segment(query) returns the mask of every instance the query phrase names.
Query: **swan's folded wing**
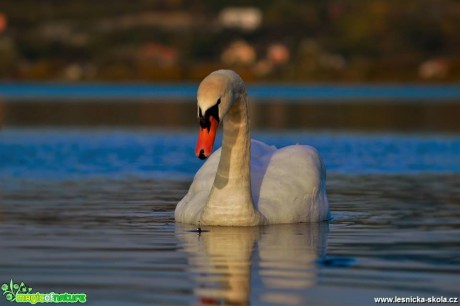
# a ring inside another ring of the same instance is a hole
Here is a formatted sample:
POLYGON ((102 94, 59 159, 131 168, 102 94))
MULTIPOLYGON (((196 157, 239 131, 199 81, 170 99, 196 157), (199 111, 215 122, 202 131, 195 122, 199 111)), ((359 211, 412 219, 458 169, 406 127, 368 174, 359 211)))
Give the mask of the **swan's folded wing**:
POLYGON ((265 217, 269 223, 317 222, 328 219, 328 215, 329 207, 326 195, 325 178, 325 168, 317 151, 313 147, 302 145, 295 145, 282 148, 273 153, 267 164, 266 169, 260 184, 260 192, 258 204, 258 209, 265 217))

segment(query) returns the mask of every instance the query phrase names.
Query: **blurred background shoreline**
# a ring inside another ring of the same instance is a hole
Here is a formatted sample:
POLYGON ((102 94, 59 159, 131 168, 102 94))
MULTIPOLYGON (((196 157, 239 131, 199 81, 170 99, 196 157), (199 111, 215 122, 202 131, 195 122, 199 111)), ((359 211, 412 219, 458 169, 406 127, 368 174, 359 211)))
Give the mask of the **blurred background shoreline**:
POLYGON ((276 0, 260 1, 189 1, 173 0, 111 1, 22 0, 18 1, 3 1, 0 5, 0 81, 56 81, 77 82, 81 81, 138 82, 197 82, 210 72, 222 67, 235 69, 247 82, 284 82, 395 83, 457 83, 460 79, 460 2, 452 0, 421 0, 398 3, 384 0, 362 1, 331 0, 325 1, 276 0))
POLYGON ((196 126, 194 114, 196 89, 200 81, 213 70, 224 68, 236 70, 247 83, 251 102, 253 127, 263 129, 332 129, 410 132, 460 132, 455 114, 460 113, 460 2, 451 0, 422 0, 397 3, 382 0, 362 1, 331 0, 325 1, 278 0, 228 1, 139 0, 135 1, 107 0, 100 1, 80 0, 3 1, 0 5, 0 127, 43 126, 122 126, 184 128, 196 126))

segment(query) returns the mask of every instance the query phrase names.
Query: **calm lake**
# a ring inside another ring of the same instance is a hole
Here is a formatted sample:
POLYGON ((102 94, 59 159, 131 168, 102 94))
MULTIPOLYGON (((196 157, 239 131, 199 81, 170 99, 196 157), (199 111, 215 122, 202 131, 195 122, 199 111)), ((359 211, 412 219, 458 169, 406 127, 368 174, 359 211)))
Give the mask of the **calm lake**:
POLYGON ((229 228, 209 227, 199 235, 193 227, 174 223, 174 207, 187 190, 194 174, 203 163, 194 156, 197 127, 193 100, 176 97, 169 102, 133 101, 111 101, 74 100, 13 98, 9 95, 0 106, 4 126, 0 133, 0 283, 25 282, 37 293, 87 293, 87 305, 375 305, 374 297, 460 297, 460 140, 456 100, 445 99, 417 101, 394 98, 384 102, 351 100, 342 106, 319 99, 308 103, 269 101, 255 103, 252 107, 254 131, 251 137, 279 147, 297 143, 314 145, 322 155, 328 172, 327 185, 333 220, 317 224, 278 225, 252 228, 229 228))

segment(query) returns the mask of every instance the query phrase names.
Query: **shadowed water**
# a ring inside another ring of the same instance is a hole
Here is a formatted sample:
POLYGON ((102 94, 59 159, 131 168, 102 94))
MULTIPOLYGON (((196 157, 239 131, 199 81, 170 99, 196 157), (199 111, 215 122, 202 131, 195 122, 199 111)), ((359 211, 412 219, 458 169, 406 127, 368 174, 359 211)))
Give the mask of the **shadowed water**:
POLYGON ((373 297, 412 296, 458 296, 460 264, 460 138, 454 135, 376 134, 342 134, 323 132, 255 133, 255 138, 280 146, 298 142, 314 145, 322 154, 328 170, 328 190, 333 219, 330 223, 284 225, 250 228, 230 228, 208 227, 199 235, 193 227, 174 223, 173 213, 176 204, 186 192, 194 173, 202 163, 193 156, 195 133, 151 130, 104 130, 6 129, 0 135, 0 282, 24 281, 36 292, 86 292, 89 305, 374 305, 373 297))

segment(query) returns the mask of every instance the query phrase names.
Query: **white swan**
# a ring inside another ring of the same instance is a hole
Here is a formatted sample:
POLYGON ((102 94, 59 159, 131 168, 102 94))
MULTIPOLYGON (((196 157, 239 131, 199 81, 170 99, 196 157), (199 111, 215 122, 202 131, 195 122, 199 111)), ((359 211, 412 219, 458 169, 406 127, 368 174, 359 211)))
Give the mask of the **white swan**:
POLYGON ((179 222, 192 224, 230 226, 249 226, 269 224, 306 222, 316 222, 329 219, 329 206, 326 194, 325 168, 317 151, 313 147, 302 145, 295 145, 278 149, 255 140, 250 140, 250 132, 246 90, 242 79, 232 70, 218 70, 207 76, 200 84, 197 95, 198 115, 200 122, 200 131, 195 154, 202 159, 210 157, 196 174, 188 192, 178 204, 175 211, 175 219, 179 222), (221 121, 223 125, 222 147, 211 155, 217 128, 221 121))

